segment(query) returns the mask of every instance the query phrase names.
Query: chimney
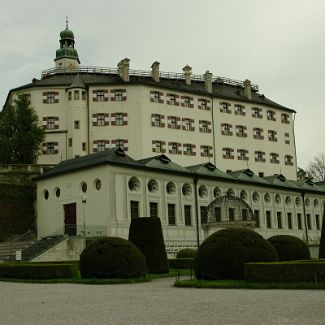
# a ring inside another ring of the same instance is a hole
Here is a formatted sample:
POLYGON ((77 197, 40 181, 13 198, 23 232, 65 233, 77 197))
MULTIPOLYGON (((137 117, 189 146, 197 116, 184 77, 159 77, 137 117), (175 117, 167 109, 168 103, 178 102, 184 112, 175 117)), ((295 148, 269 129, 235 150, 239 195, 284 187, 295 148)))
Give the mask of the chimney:
POLYGON ((157 61, 156 61, 152 64, 151 69, 152 69, 151 71, 151 75, 152 79, 156 82, 159 82, 160 81, 159 68, 160 63, 157 61))
POLYGON ((129 65, 130 59, 126 58, 122 60, 118 63, 118 71, 119 75, 123 80, 128 82, 130 80, 129 75, 129 65))
POLYGON ((246 97, 251 100, 252 98, 252 96, 251 81, 247 79, 243 82, 244 88, 245 97, 246 97))
POLYGON ((192 69, 189 65, 186 65, 183 69, 184 74, 185 78, 185 82, 187 85, 191 85, 191 81, 192 69))
POLYGON ((205 90, 208 92, 212 93, 212 73, 211 73, 207 70, 203 76, 205 83, 205 90))

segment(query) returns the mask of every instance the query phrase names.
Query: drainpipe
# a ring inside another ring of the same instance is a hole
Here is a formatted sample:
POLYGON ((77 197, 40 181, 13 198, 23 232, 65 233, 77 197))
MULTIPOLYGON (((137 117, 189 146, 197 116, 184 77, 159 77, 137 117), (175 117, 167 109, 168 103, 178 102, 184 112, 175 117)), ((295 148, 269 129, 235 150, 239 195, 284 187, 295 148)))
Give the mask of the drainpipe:
POLYGON ((217 166, 216 163, 216 151, 215 140, 215 136, 214 119, 214 104, 213 106, 214 100, 212 95, 211 98, 211 109, 212 125, 212 129, 213 145, 213 151, 214 165, 217 166))
POLYGON ((305 193, 302 189, 301 195, 302 197, 303 209, 304 221, 305 229, 305 233, 307 245, 308 245, 308 236, 307 221, 306 215, 305 202, 305 193))
POLYGON ((196 226, 197 244, 198 249, 200 245, 199 222, 199 212, 198 201, 197 184, 198 180, 196 176, 193 177, 193 178, 195 194, 195 202, 196 226))
POLYGON ((296 113, 294 113, 293 116, 293 138, 294 146, 295 158, 295 162, 296 176, 296 180, 297 178, 297 172, 298 168, 297 159, 296 142, 295 137, 295 121, 296 113))

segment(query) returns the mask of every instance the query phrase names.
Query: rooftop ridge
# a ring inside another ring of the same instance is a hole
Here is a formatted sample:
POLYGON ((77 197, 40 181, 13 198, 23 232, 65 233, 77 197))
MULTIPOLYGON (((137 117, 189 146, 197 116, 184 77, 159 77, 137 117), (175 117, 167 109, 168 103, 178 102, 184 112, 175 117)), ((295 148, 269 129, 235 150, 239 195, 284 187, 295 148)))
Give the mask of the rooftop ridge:
MULTIPOLYGON (((103 67, 89 66, 77 66, 79 67, 66 68, 60 67, 56 67, 48 69, 42 71, 41 77, 42 79, 53 75, 60 74, 76 74, 81 73, 96 74, 119 75, 118 68, 103 67)), ((212 78, 212 82, 216 84, 220 83, 227 84, 232 86, 244 88, 244 81, 237 80, 218 76, 212 78)), ((164 79, 185 80, 185 73, 165 72, 160 71, 159 74, 160 78, 164 79)), ((151 71, 141 70, 137 70, 129 69, 129 76, 151 77, 151 71)), ((190 79, 194 82, 205 82, 204 75, 197 75, 193 74, 190 79)), ((252 84, 251 86, 254 91, 258 92, 259 88, 257 84, 252 84)))

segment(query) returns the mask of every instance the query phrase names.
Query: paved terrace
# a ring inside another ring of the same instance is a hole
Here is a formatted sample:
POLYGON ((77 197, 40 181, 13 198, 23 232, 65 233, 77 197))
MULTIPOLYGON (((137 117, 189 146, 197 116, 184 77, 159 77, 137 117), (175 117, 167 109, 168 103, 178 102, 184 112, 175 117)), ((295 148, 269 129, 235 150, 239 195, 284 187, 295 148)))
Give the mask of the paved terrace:
POLYGON ((10 325, 15 324, 80 324, 139 324, 144 325, 165 324, 206 324, 235 325, 240 324, 255 325, 285 325, 289 324, 300 325, 325 325, 325 291, 309 290, 280 290, 206 289, 181 289, 172 287, 173 278, 155 280, 149 283, 126 285, 90 285, 68 284, 28 284, 0 282, 1 299, 0 304, 0 324, 10 325))

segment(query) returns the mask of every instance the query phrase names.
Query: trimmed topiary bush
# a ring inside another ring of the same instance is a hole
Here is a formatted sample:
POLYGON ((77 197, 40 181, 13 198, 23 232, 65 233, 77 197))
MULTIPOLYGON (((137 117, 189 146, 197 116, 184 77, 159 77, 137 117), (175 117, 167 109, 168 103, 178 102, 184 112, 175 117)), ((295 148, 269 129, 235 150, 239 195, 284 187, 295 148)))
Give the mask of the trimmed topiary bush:
POLYGON ((81 277, 86 278, 94 277, 97 278, 135 278, 144 276, 146 273, 146 263, 144 255, 141 252, 134 244, 127 240, 116 237, 107 237, 98 239, 90 243, 83 251, 80 256, 80 261, 79 265, 81 277))
POLYGON ((197 251, 193 249, 188 248, 180 250, 177 254, 176 257, 177 258, 195 258, 196 254, 197 251))
POLYGON ((194 261, 194 259, 192 258, 178 258, 174 259, 169 259, 169 267, 172 269, 193 269, 194 261))
POLYGON ((129 231, 129 240, 135 244, 141 251, 144 255, 146 259, 148 269, 150 273, 165 273, 169 271, 168 259, 167 258, 160 219, 151 217, 144 217, 140 218, 132 218, 129 231))
POLYGON ((208 237, 199 247, 195 260, 194 267, 197 279, 219 279, 226 278, 228 279, 243 278, 244 272, 244 264, 248 262, 270 262, 278 260, 277 252, 272 245, 259 234, 251 230, 244 228, 228 228, 216 232, 208 237))
POLYGON ((300 239, 294 236, 288 235, 277 235, 269 238, 268 241, 273 245, 277 252, 280 261, 286 261, 303 260, 310 259, 310 252, 307 244, 300 239))

